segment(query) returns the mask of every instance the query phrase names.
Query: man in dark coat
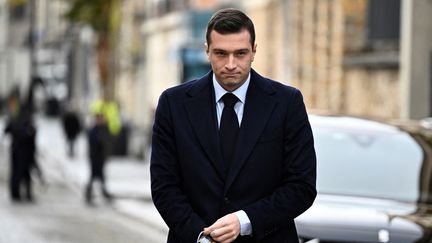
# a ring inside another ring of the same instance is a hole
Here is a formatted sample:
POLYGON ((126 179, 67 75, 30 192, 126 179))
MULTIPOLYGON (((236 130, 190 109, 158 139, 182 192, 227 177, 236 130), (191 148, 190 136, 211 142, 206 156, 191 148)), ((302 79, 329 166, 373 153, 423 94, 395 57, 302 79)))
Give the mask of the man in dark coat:
POLYGON ((166 90, 160 97, 153 127, 151 165, 151 187, 154 204, 169 227, 168 243, 184 243, 203 242, 204 237, 211 237, 213 242, 225 243, 232 242, 255 243, 299 243, 294 219, 310 207, 316 197, 316 158, 312 133, 302 96, 299 90, 261 76, 251 68, 257 48, 253 23, 244 13, 235 9, 222 9, 212 16, 207 28, 206 52, 213 70, 203 77, 166 90))
POLYGON ((40 169, 37 164, 36 157, 36 129, 33 124, 31 112, 27 109, 23 109, 18 116, 14 119, 11 118, 5 128, 4 132, 10 134, 12 139, 10 154, 11 167, 10 170, 10 193, 12 201, 20 201, 24 199, 30 201, 34 201, 32 189, 31 171, 35 169, 40 173, 40 169), (23 198, 21 193, 21 188, 23 185, 25 189, 25 197, 23 198))
POLYGON ((68 145, 68 155, 73 158, 74 154, 75 141, 82 128, 80 119, 76 111, 69 109, 64 112, 64 113, 62 117, 62 123, 64 131, 68 145))
POLYGON ((93 183, 98 179, 101 185, 102 194, 107 201, 111 201, 112 197, 108 192, 106 188, 106 185, 104 169, 108 153, 109 132, 103 114, 99 113, 95 115, 95 124, 88 132, 89 155, 90 169, 90 176, 89 181, 86 188, 85 194, 86 202, 89 204, 93 204, 93 183))

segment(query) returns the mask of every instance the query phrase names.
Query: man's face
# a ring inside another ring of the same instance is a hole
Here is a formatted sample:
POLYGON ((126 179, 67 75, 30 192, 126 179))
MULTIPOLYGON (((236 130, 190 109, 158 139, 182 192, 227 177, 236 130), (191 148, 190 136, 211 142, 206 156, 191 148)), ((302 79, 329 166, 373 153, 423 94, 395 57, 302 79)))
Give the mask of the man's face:
POLYGON ((233 91, 240 87, 245 81, 251 69, 251 63, 253 62, 256 49, 256 43, 253 47, 250 42, 250 34, 246 29, 238 33, 220 34, 213 30, 210 34, 211 45, 206 45, 206 52, 217 80, 222 87, 228 91, 233 91))

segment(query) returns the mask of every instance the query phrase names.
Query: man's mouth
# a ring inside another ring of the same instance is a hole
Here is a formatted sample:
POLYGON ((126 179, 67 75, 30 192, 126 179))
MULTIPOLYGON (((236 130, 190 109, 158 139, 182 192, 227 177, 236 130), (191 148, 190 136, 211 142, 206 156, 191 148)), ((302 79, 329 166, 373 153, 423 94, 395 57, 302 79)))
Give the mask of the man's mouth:
POLYGON ((227 78, 231 78, 236 77, 240 74, 238 73, 224 73, 224 76, 227 78))

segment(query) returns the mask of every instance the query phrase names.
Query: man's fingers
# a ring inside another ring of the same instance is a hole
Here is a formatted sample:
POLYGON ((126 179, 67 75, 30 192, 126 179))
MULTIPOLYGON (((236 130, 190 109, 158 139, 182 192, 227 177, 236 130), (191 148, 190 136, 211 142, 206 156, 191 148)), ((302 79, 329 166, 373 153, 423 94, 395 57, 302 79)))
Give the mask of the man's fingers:
POLYGON ((210 234, 211 237, 216 240, 219 241, 218 239, 225 234, 226 234, 226 229, 224 228, 221 228, 213 230, 210 234))
POLYGON ((205 228, 204 227, 203 234, 205 235, 209 235, 213 229, 209 227, 205 228))
POLYGON ((204 234, 207 235, 208 235, 215 230, 219 229, 225 226, 227 224, 224 222, 219 220, 217 221, 213 224, 210 226, 206 228, 204 228, 204 234))
POLYGON ((233 242, 235 239, 236 238, 232 232, 231 233, 227 233, 214 238, 213 237, 211 238, 217 242, 222 243, 229 242, 233 242))
POLYGON ((235 231, 230 225, 223 227, 215 230, 210 233, 211 238, 218 242, 230 242, 234 241, 237 235, 235 231))
POLYGON ((240 227, 238 219, 234 214, 229 214, 219 219, 212 225, 206 228, 204 228, 204 235, 210 235, 214 241, 221 243, 226 243, 231 242, 235 240, 239 234, 240 230, 240 227))
POLYGON ((219 224, 221 223, 215 222, 214 224, 206 228, 204 228, 203 233, 205 235, 210 235, 210 233, 214 231, 223 227, 223 225, 219 224))

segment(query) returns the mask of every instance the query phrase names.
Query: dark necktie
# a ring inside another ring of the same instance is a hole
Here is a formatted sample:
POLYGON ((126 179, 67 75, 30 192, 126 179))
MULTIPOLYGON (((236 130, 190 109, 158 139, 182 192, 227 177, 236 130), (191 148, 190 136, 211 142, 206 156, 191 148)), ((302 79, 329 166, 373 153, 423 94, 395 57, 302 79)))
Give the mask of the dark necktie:
POLYGON ((230 93, 226 93, 222 98, 224 103, 224 107, 221 118, 219 132, 222 152, 223 158, 227 170, 232 162, 233 156, 235 150, 239 128, 238 118, 234 109, 234 106, 239 100, 234 94, 230 93))

